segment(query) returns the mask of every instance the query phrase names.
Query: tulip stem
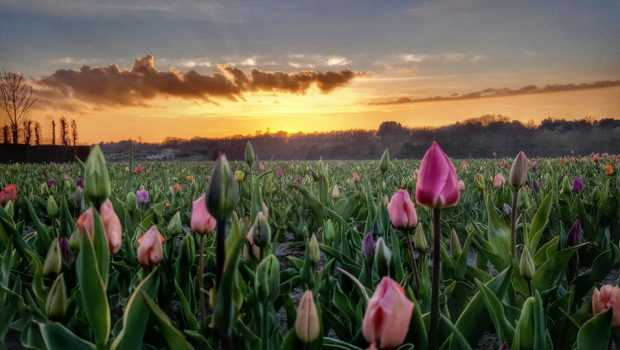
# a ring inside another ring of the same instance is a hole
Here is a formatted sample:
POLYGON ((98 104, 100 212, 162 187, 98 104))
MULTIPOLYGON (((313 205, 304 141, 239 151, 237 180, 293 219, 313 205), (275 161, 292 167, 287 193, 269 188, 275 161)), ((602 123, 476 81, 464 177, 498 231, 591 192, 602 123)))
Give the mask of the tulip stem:
POLYGON ((216 251, 216 285, 218 289, 220 284, 223 273, 226 256, 225 248, 226 230, 226 219, 217 219, 217 234, 216 238, 217 242, 216 251))
POLYGON ((440 208, 433 208, 433 213, 432 217, 433 221, 433 253, 432 259, 433 264, 432 269, 432 284, 431 307, 430 341, 430 350, 437 350, 439 343, 439 299, 440 277, 441 268, 440 267, 440 243, 441 239, 440 216, 440 208))
POLYGON ((519 188, 513 188, 512 195, 512 199, 511 222, 511 232, 512 246, 512 250, 513 258, 516 259, 517 255, 516 246, 517 246, 516 223, 517 219, 518 203, 519 188))
POLYGON ((199 234, 199 258, 198 275, 198 279, 200 307, 200 312, 201 326, 203 326, 206 318, 206 307, 204 285, 204 234, 199 234))
POLYGON ((417 292, 419 291, 420 285, 420 280, 418 268, 415 260, 414 249, 412 241, 409 232, 405 232, 406 238, 408 243, 410 258, 412 273, 413 271, 415 282, 415 286, 414 290, 416 291, 416 297, 418 297, 417 292))

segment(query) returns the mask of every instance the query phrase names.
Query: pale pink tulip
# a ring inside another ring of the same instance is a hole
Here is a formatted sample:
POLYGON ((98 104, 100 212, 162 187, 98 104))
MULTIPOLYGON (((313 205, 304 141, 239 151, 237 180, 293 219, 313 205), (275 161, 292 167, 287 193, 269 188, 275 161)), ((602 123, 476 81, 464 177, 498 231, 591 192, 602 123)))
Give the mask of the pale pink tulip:
POLYGON ((458 180, 457 184, 458 190, 462 192, 463 191, 464 191, 466 187, 464 181, 462 180, 458 180))
POLYGON ((603 285, 600 290, 600 291, 596 288, 594 289, 592 297, 592 310, 595 315, 606 311, 612 309, 613 316, 612 321, 612 326, 616 328, 620 327, 620 288, 609 285, 603 285))
POLYGON ((493 181, 493 186, 497 189, 498 189, 504 186, 505 180, 504 176, 500 173, 498 173, 494 176, 493 181))
POLYGON ((457 204, 460 198, 460 192, 458 188, 458 180, 455 167, 438 143, 434 142, 426 152, 421 162, 417 179, 416 188, 416 199, 418 203, 433 208, 444 208, 453 206, 457 204))
POLYGON ((201 234, 205 234, 212 231, 216 229, 216 220, 208 211, 206 205, 206 196, 204 193, 192 203, 191 228, 193 232, 201 234))
POLYGON ((412 316, 414 305, 406 296, 402 287, 396 282, 389 277, 384 277, 379 284, 368 304, 363 321, 363 333, 365 338, 372 346, 378 343, 380 348, 395 348, 403 343, 407 334, 412 316))
POLYGON ((414 205, 407 190, 401 189, 394 193, 387 207, 390 220, 393 226, 398 229, 407 229, 415 227, 417 224, 417 214, 414 205))
POLYGON ((122 242, 122 229, 120 220, 115 212, 111 201, 108 199, 102 203, 100 209, 100 213, 102 220, 105 232, 105 236, 107 240, 110 251, 112 254, 116 254, 120 250, 122 242))
POLYGON ((87 233, 92 240, 93 228, 94 227, 93 220, 93 209, 89 208, 81 214, 77 221, 76 220, 76 225, 78 229, 82 234, 87 233))
POLYGON ((140 264, 144 266, 149 266, 158 264, 163 258, 163 243, 165 239, 161 234, 155 225, 152 225, 142 236, 138 238, 138 242, 137 257, 140 264))

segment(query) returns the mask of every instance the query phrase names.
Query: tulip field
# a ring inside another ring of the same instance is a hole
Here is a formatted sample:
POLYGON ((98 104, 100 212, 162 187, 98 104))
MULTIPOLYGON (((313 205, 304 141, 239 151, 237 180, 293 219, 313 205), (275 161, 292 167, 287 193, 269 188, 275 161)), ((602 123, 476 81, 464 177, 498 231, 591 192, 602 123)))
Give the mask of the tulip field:
POLYGON ((243 160, 229 162, 223 154, 216 162, 107 162, 98 146, 93 147, 87 161, 68 164, 0 164, 0 349, 340 349, 436 349, 453 350, 485 349, 569 349, 588 350, 620 348, 620 156, 602 154, 556 158, 529 158, 522 152, 509 159, 453 160, 434 142, 421 160, 391 160, 387 150, 381 159, 364 161, 262 161, 249 142, 243 160))

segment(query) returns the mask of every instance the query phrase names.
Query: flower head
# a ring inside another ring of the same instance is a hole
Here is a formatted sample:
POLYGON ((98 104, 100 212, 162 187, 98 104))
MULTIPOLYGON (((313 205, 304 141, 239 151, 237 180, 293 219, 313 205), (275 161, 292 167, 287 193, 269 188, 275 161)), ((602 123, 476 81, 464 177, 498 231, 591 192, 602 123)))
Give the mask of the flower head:
POLYGON ((610 309, 613 311, 612 325, 615 329, 616 328, 620 327, 620 288, 610 285, 603 285, 600 290, 595 288, 592 295, 592 310, 595 315, 606 311, 610 309))
POLYGON ((401 189, 393 194, 387 207, 390 220, 393 226, 398 229, 407 229, 415 227, 417 224, 417 215, 414 204, 411 199, 408 191, 401 189))
POLYGON ((192 203, 191 228, 193 232, 201 234, 205 234, 213 231, 216 227, 216 219, 211 215, 207 209, 206 204, 206 196, 204 193, 192 203))
POLYGON ((163 258, 163 243, 166 239, 161 234, 155 225, 154 225, 149 228, 150 229, 138 238, 137 258, 140 264, 144 266, 149 266, 158 264, 163 258))
POLYGON ((7 184, 0 192, 0 205, 4 205, 8 202, 10 201, 15 202, 17 198, 17 185, 15 184, 7 184))
POLYGON ((422 160, 419 170, 416 187, 416 202, 432 208, 444 208, 453 206, 457 204, 460 198, 460 192, 458 188, 458 180, 455 167, 448 157, 436 141, 431 146, 426 152, 422 160))
POLYGON ((574 178, 572 186, 572 191, 575 193, 579 193, 583 190, 584 184, 583 179, 580 177, 578 176, 574 178))
POLYGON ((140 186, 140 187, 136 192, 136 199, 138 204, 142 205, 147 204, 150 200, 150 193, 146 190, 144 186, 140 186))

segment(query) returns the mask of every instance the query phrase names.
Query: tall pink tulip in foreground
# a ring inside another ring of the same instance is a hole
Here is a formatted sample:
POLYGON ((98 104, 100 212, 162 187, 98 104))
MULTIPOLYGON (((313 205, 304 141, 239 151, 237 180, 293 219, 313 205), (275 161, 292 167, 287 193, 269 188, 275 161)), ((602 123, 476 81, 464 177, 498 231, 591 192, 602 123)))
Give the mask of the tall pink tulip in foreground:
POLYGON ((214 231, 216 227, 216 220, 208 211, 206 205, 206 196, 204 193, 192 203, 191 228, 194 233, 205 234, 214 231))
POLYGON ((460 192, 458 186, 458 180, 455 167, 438 143, 434 142, 426 152, 421 162, 417 179, 416 188, 416 198, 417 202, 431 208, 445 208, 453 206, 457 204, 460 198, 460 192))
POLYGON ((596 288, 594 289, 592 297, 592 310, 595 315, 606 311, 612 309, 613 316, 612 321, 612 326, 616 328, 620 327, 620 288, 609 285, 603 285, 600 290, 596 288))
POLYGON ((105 236, 111 253, 116 254, 120 250, 122 242, 122 229, 120 221, 117 215, 114 210, 112 203, 108 198, 107 200, 103 202, 100 208, 100 212, 105 232, 105 236))
POLYGON ((417 224, 417 215, 414 204, 411 199, 409 194, 405 189, 401 189, 393 194, 387 207, 390 220, 393 226, 398 229, 407 229, 415 227, 417 224))
POLYGON ((137 258, 140 264, 144 266, 149 266, 158 264, 163 258, 163 243, 165 239, 161 234, 155 225, 153 225, 142 236, 138 238, 137 258))
POLYGON ((396 282, 389 277, 384 277, 379 284, 373 295, 369 301, 363 320, 363 333, 366 340, 371 344, 371 348, 378 343, 380 348, 395 348, 403 343, 407 334, 412 316, 414 305, 405 295, 402 287, 396 282))

